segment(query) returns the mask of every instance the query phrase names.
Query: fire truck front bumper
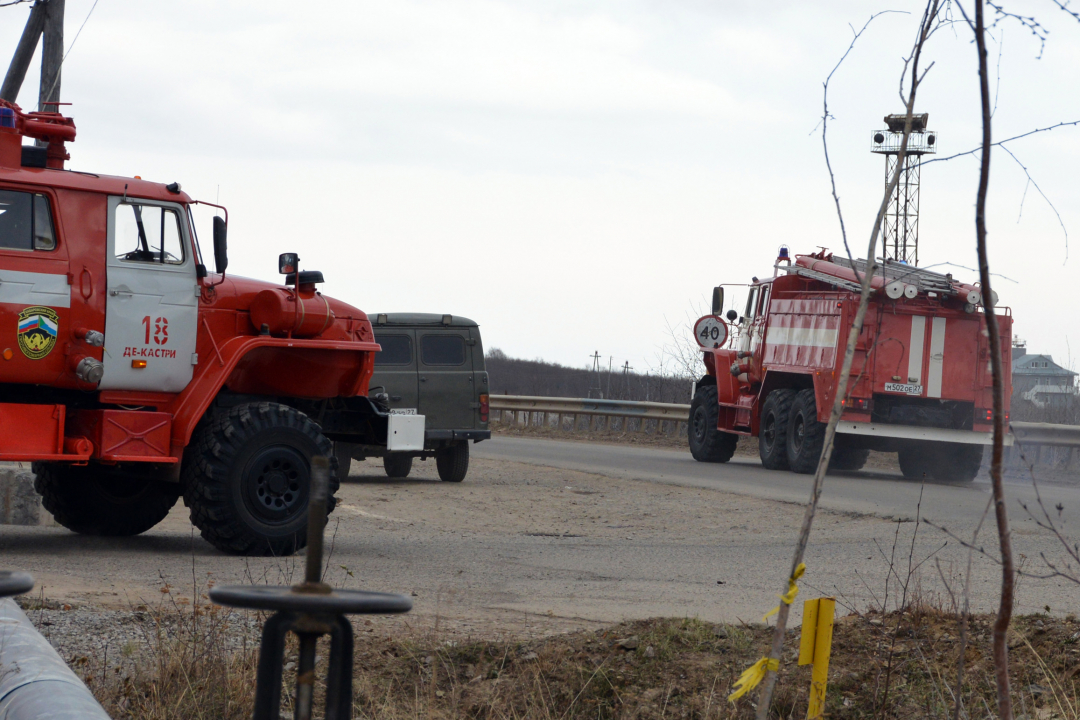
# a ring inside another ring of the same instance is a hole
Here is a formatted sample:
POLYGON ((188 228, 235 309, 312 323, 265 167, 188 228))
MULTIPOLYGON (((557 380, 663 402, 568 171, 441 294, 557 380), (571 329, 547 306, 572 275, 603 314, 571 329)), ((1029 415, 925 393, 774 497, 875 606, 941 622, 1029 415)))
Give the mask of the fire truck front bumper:
MULTIPOLYGON (((855 422, 841 420, 837 426, 836 433, 918 441, 943 442, 984 445, 992 445, 992 433, 940 428, 910 426, 868 422, 855 422)), ((1004 446, 1012 446, 1015 438, 1010 432, 1004 436, 1004 446)))

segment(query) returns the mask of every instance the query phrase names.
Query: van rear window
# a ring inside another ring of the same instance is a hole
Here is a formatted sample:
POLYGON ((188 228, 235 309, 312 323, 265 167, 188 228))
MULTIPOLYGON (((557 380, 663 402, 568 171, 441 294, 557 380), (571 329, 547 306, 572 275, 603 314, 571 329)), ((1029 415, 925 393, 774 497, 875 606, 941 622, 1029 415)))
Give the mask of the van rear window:
POLYGON ((407 335, 388 335, 378 334, 375 339, 383 349, 375 355, 375 366, 398 365, 409 365, 412 361, 413 350, 411 338, 407 335))
POLYGON ((458 335, 425 335, 422 339, 421 357, 424 365, 432 366, 437 365, 454 366, 464 364, 466 356, 464 338, 458 335))

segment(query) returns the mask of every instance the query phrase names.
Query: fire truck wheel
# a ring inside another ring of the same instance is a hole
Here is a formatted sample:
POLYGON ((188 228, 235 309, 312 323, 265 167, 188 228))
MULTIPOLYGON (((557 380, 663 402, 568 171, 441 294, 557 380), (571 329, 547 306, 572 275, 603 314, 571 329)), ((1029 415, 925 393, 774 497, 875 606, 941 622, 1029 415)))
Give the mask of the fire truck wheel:
POLYGON ((829 470, 850 471, 858 471, 864 466, 869 456, 870 451, 866 449, 850 448, 834 448, 829 465, 829 470))
POLYGON ((383 457, 384 471, 389 478, 406 478, 410 474, 413 461, 413 456, 397 453, 389 453, 383 457))
POLYGON ((788 470, 787 444, 787 430, 791 406, 796 394, 796 390, 786 389, 777 389, 768 394, 762 408, 760 421, 759 442, 759 454, 764 468, 775 470, 788 470))
POLYGON ((930 474, 935 480, 945 483, 968 483, 973 481, 978 473, 982 462, 984 448, 980 445, 975 445, 955 443, 941 443, 933 450, 930 474))
POLYGON ((165 518, 178 499, 180 486, 176 483, 160 480, 160 468, 88 465, 81 467, 48 463, 33 463, 32 469, 35 474, 35 489, 42 497, 42 504, 62 526, 81 534, 104 536, 132 536, 146 532, 165 518))
POLYGON ((467 474, 469 463, 469 446, 468 441, 460 441, 436 453, 436 465, 441 480, 447 482, 462 482, 467 474))
POLYGON ((311 459, 315 456, 326 456, 331 464, 328 512, 333 510, 339 483, 332 443, 308 416, 293 408, 270 401, 242 405, 218 411, 196 431, 185 457, 184 494, 193 524, 200 529, 203 538, 219 549, 234 554, 279 556, 292 554, 306 545, 307 517, 311 459))
POLYGON ((826 424, 818 421, 814 389, 806 389, 798 392, 792 404, 787 430, 787 452, 790 469, 797 473, 808 474, 815 472, 823 449, 826 424))
POLYGON ((718 430, 719 407, 716 387, 710 385, 698 389, 692 401, 688 426, 688 440, 691 452, 695 460, 702 462, 726 462, 730 460, 736 448, 738 436, 718 430))
POLYGON ((912 480, 923 480, 931 477, 930 453, 925 445, 919 444, 901 446, 898 452, 898 463, 904 478, 912 480))

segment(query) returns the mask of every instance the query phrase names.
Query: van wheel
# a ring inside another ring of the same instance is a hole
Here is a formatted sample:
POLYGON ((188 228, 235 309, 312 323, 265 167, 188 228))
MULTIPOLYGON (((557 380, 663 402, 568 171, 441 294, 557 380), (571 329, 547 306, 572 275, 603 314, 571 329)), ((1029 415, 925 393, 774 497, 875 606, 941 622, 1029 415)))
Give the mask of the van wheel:
POLYGON ((339 486, 333 444, 307 415, 291 407, 270 402, 241 405, 216 412, 196 433, 185 457, 184 496, 194 525, 200 529, 203 538, 219 549, 232 554, 281 556, 292 554, 306 545, 308 504, 311 478, 311 459, 316 456, 326 457, 331 464, 327 508, 332 512, 336 501, 334 496, 339 486))
POLYGON ((352 456, 352 443, 334 442, 334 451, 337 462, 337 476, 340 482, 346 480, 349 476, 351 470, 352 456))
POLYGON ((31 468, 35 475, 34 488, 42 497, 42 504, 61 526, 80 534, 102 536, 134 536, 147 531, 164 519, 175 504, 180 494, 180 484, 161 480, 162 471, 155 467, 130 467, 90 465, 79 467, 63 464, 34 462, 31 468))
POLYGON ((410 474, 413 462, 413 456, 399 453, 388 453, 383 458, 384 471, 389 478, 406 478, 410 474))
POLYGON ((439 476, 442 481, 459 483, 463 481, 467 475, 469 463, 469 446, 468 441, 459 441, 448 447, 436 452, 436 463, 439 476))
POLYGON ((699 462, 728 462, 734 454, 739 436, 718 430, 718 419, 719 411, 716 387, 711 385, 698 389, 692 401, 688 425, 688 441, 692 456, 699 462))
POLYGON ((826 424, 818 421, 814 389, 806 389, 798 392, 792 404, 787 431, 787 452, 790 469, 797 473, 808 474, 815 472, 823 450, 826 424))
POLYGON ((850 471, 858 471, 863 467, 868 459, 870 451, 868 449, 848 448, 834 448, 830 459, 829 470, 850 471))
POLYGON ((791 406, 796 394, 796 390, 780 389, 769 393, 763 405, 761 413, 759 439, 759 453, 762 464, 766 469, 781 470, 788 469, 786 438, 791 406))

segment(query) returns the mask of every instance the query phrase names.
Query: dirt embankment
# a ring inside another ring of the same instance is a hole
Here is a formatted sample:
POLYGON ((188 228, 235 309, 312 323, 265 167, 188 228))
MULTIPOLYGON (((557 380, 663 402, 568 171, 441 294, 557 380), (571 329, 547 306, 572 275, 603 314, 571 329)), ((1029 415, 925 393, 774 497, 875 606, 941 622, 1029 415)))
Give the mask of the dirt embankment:
MULTIPOLYGON (((726 700, 738 675, 759 658, 769 645, 772 630, 761 625, 724 625, 683 618, 641 620, 541 638, 451 638, 435 630, 418 630, 376 618, 355 620, 354 716, 365 718, 753 718, 755 692, 733 704, 726 700)), ((205 604, 177 605, 166 591, 160 607, 95 617, 94 632, 111 633, 110 625, 124 626, 130 639, 107 654, 72 652, 68 658, 114 719, 214 717, 229 720, 250 717, 255 676, 257 623, 205 604)), ((955 615, 924 606, 903 613, 850 615, 836 621, 825 715, 831 718, 899 717, 951 718, 960 656, 965 657, 961 695, 966 717, 993 715, 995 691, 989 649, 991 616, 975 616, 964 630, 955 615)), ((1077 719, 1080 688, 1080 622, 1036 614, 1016 619, 1009 640, 1013 687, 1018 717, 1077 719)), ((799 637, 797 629, 788 635, 770 717, 787 718, 806 714, 811 668, 796 666, 799 637)), ((34 609, 31 601, 29 615, 62 648, 67 635, 80 632, 81 622, 62 608, 34 609)), ((295 686, 295 663, 286 664, 286 687, 295 686)), ((292 716, 289 696, 283 700, 283 716, 292 716)))

